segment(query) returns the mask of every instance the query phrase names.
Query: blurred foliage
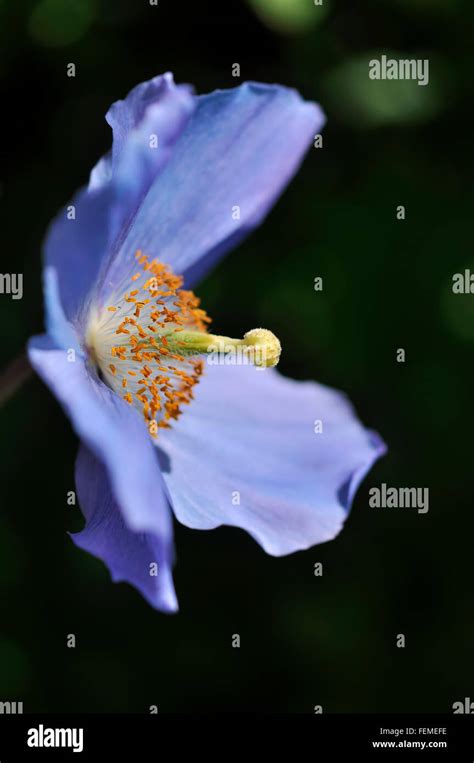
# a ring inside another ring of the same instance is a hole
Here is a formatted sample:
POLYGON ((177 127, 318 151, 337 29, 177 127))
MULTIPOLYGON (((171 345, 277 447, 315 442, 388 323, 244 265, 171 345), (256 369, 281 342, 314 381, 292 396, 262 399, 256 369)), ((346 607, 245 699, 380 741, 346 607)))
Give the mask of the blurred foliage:
POLYGON ((405 9, 412 14, 421 13, 423 17, 431 14, 442 15, 450 15, 462 12, 463 0, 387 0, 391 3, 405 9))
POLYGON ((316 2, 312 0, 248 0, 248 1, 262 21, 277 32, 288 33, 302 32, 315 26, 323 20, 329 12, 331 0, 320 0, 316 2))
POLYGON ((109 105, 137 83, 165 70, 174 70, 178 81, 194 82, 199 92, 236 85, 230 67, 240 61, 243 79, 282 82, 321 102, 328 116, 322 149, 312 149, 297 177, 264 224, 201 285, 200 294, 220 333, 238 334, 252 326, 265 325, 279 333, 283 345, 282 372, 298 378, 313 378, 347 391, 364 422, 382 433, 391 449, 361 486, 345 529, 335 541, 283 559, 270 558, 243 532, 224 528, 204 534, 176 526, 176 582, 182 611, 176 618, 157 615, 129 586, 112 584, 103 564, 75 548, 66 534, 83 526, 79 509, 66 505, 66 494, 72 488, 77 441, 56 402, 36 378, 2 412, 2 511, 0 519, 0 590, 3 616, 0 634, 0 700, 24 700, 25 711, 144 711, 155 703, 161 711, 247 710, 309 712, 318 703, 327 711, 450 711, 453 701, 472 695, 474 675, 470 646, 474 635, 472 576, 473 492, 472 453, 473 296, 452 294, 451 276, 472 264, 473 161, 471 115, 474 5, 463 0, 368 0, 364 3, 324 2, 326 16, 320 24, 299 3, 245 3, 235 0, 182 4, 160 0, 156 8, 143 1, 3 0, 0 4, 0 83, 4 109, 0 195, 2 272, 24 272, 24 299, 0 298, 3 364, 16 355, 30 334, 42 331, 40 246, 50 219, 87 178, 90 168, 109 146, 110 134, 103 117, 109 105), (364 70, 374 51, 433 60, 430 86, 365 79, 364 70), (429 486, 430 513, 369 509, 367 489, 384 481, 395 486, 429 486), (231 649, 231 633, 241 633, 242 649, 231 649), (325 565, 322 579, 312 575, 315 561, 325 565), (408 647, 396 649, 395 638, 405 632, 408 647), (66 77, 67 63, 76 62, 77 78, 66 77), (65 647, 68 633, 76 634, 77 649, 65 647), (406 364, 395 362, 398 347, 406 349, 406 364), (323 276, 324 291, 314 292, 314 277, 323 276), (399 204, 406 207, 406 220, 395 219, 399 204))
POLYGON ((64 0, 40 0, 29 20, 29 30, 33 39, 37 42, 46 46, 57 47, 66 46, 81 39, 88 29, 94 17, 93 0, 75 0, 71 3, 64 0))
MULTIPOLYGON (((428 85, 419 85, 417 81, 408 79, 388 80, 381 79, 368 80, 369 61, 375 60, 380 61, 381 51, 373 51, 360 56, 350 58, 328 72, 322 81, 324 102, 330 105, 344 121, 361 128, 393 124, 424 122, 431 120, 449 105, 448 94, 448 68, 445 62, 439 63, 433 55, 425 53, 411 53, 412 58, 429 61, 428 85)), ((388 60, 397 60, 407 58, 403 52, 383 51, 388 60)))

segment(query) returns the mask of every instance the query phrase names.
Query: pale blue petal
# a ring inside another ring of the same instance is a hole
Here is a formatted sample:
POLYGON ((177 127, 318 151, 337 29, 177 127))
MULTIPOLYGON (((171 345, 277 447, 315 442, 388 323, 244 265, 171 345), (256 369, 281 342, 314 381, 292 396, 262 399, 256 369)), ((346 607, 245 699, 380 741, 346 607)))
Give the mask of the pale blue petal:
POLYGON ((113 128, 114 138, 112 154, 103 157, 92 171, 89 186, 79 191, 67 207, 60 212, 50 227, 45 244, 46 264, 57 270, 62 305, 68 320, 81 326, 93 290, 106 274, 109 261, 113 258, 130 225, 131 221, 151 184, 166 162, 197 101, 186 87, 176 87, 169 74, 139 86, 144 90, 142 99, 134 95, 137 88, 124 100, 112 105, 107 117, 113 128), (154 147, 154 135, 158 140, 158 147, 154 147))
POLYGON ((224 524, 242 528, 252 535, 270 555, 284 555, 334 538, 342 528, 358 485, 377 458, 386 451, 380 437, 362 426, 348 401, 341 393, 312 382, 300 382, 286 379, 272 369, 258 370, 250 366, 207 366, 193 400, 174 427, 160 434, 159 447, 166 456, 162 462, 173 509, 179 521, 194 529, 210 529, 224 524), (315 433, 315 423, 322 421, 323 433, 315 433))
POLYGON ((161 611, 175 612, 178 608, 171 572, 172 561, 169 548, 163 548, 160 540, 151 533, 139 533, 131 531, 124 519, 124 512, 118 504, 112 492, 108 475, 102 463, 83 445, 79 452, 76 467, 76 482, 79 501, 83 513, 86 519, 86 526, 82 531, 71 536, 76 545, 104 561, 109 569, 114 582, 125 581, 136 587, 150 604, 161 611))
POLYGON ((100 381, 88 368, 83 359, 77 358, 75 362, 68 362, 68 352, 57 348, 49 337, 42 336, 31 339, 28 349, 31 363, 65 410, 77 435, 107 469, 113 493, 123 513, 125 522, 130 529, 137 532, 151 532, 163 541, 164 546, 172 544, 172 521, 155 452, 145 424, 140 414, 100 381))
POLYGON ((132 276, 135 266, 134 253, 138 250, 171 266, 176 274, 185 274, 187 286, 196 281, 232 246, 261 222, 296 171, 313 137, 323 127, 324 117, 317 105, 303 101, 297 92, 280 86, 247 83, 237 88, 199 97, 197 109, 189 120, 164 168, 156 177, 132 222, 127 236, 108 271, 106 288, 112 290, 132 276))
POLYGON ((47 333, 54 341, 56 345, 64 350, 74 350, 75 353, 82 355, 83 351, 80 345, 80 340, 73 325, 69 323, 64 313, 60 298, 57 271, 52 267, 46 267, 43 274, 43 289, 45 302, 46 326, 47 333))

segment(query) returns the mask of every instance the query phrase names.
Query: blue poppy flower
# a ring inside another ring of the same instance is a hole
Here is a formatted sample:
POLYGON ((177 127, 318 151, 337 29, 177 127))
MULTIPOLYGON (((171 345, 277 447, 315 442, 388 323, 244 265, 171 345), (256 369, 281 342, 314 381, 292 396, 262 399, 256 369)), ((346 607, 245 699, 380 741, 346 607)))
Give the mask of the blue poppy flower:
POLYGON ((360 481, 385 448, 379 437, 363 428, 343 395, 316 383, 287 380, 270 367, 278 361, 280 343, 268 330, 253 330, 238 341, 208 334, 209 319, 190 289, 234 246, 262 220, 297 169, 314 135, 321 130, 325 118, 317 105, 303 101, 295 91, 280 86, 251 83, 197 97, 189 86, 176 86, 169 73, 135 87, 124 100, 113 104, 106 117, 113 131, 113 149, 94 167, 88 184, 55 219, 46 238, 44 278, 46 333, 29 341, 29 357, 34 368, 61 403, 81 441, 76 468, 77 495, 86 520, 85 529, 71 537, 78 546, 105 561, 114 581, 128 581, 157 609, 174 612, 178 606, 171 573, 174 560, 172 513, 189 528, 210 529, 224 524, 244 528, 270 555, 284 555, 333 538, 340 531, 360 481), (314 420, 323 421, 323 433, 314 433, 314 420), (213 363, 203 361, 207 353, 217 352, 213 363))

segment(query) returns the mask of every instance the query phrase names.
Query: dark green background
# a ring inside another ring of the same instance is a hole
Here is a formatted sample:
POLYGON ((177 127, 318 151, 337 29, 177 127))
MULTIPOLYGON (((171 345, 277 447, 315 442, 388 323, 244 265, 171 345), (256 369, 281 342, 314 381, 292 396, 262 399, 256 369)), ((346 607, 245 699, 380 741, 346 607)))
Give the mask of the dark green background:
POLYGON ((86 179, 93 163, 109 147, 110 135, 103 116, 109 105, 139 82, 168 69, 203 92, 240 83, 231 77, 231 64, 240 63, 242 77, 296 86, 306 98, 319 100, 329 116, 322 149, 311 149, 303 168, 263 226, 225 260, 197 291, 221 332, 235 335, 260 324, 278 333, 284 348, 281 371, 296 378, 313 378, 347 391, 364 422, 381 433, 391 449, 361 486, 345 529, 335 541, 283 559, 270 558, 241 530, 195 532, 176 526, 178 562, 174 573, 182 612, 170 618, 153 611, 129 585, 113 585, 103 564, 73 546, 65 532, 81 527, 80 510, 66 505, 66 492, 72 489, 77 440, 58 405, 38 379, 34 379, 2 410, 2 507, 0 515, 0 700, 23 700, 25 711, 145 711, 153 704, 166 711, 240 710, 310 712, 320 703, 326 712, 451 711, 453 702, 474 695, 472 648, 474 638, 472 412, 472 357, 474 337, 474 295, 452 295, 452 274, 474 265, 472 246, 472 122, 473 4, 459 0, 392 0, 357 3, 324 0, 323 10, 308 0, 289 1, 289 18, 270 21, 271 0, 259 0, 260 16, 245 2, 159 0, 158 8, 145 1, 0 0, 2 151, 0 248, 3 272, 24 272, 24 300, 0 296, 3 365, 18 353, 30 334, 42 331, 40 272, 41 244, 48 221, 86 179), (430 58, 430 84, 368 81, 368 59, 392 51, 401 57, 430 58), (430 512, 368 508, 368 489, 385 481, 388 485, 430 487, 430 512), (77 78, 66 78, 66 63, 76 62, 77 78), (324 292, 313 292, 313 278, 324 277, 324 292), (231 649, 231 634, 241 634, 241 649, 231 649), (395 220, 398 204, 406 206, 406 221, 395 220), (406 349, 406 363, 396 363, 396 348, 406 349), (324 562, 323 578, 312 575, 317 561, 324 562), (397 633, 406 635, 406 648, 396 648, 397 633), (66 648, 69 633, 76 634, 77 648, 66 648))

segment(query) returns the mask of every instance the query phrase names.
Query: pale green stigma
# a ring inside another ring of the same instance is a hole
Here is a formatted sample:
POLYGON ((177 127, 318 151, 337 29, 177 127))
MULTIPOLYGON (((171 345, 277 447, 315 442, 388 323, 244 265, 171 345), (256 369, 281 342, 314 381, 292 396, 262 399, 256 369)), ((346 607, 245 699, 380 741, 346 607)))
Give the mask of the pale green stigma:
POLYGON ((247 332, 241 340, 202 332, 184 330, 173 335, 167 334, 168 347, 176 343, 176 350, 184 355, 193 355, 204 354, 208 355, 210 363, 219 362, 216 358, 224 358, 223 362, 250 363, 260 368, 273 367, 278 364, 281 352, 281 344, 277 337, 269 330, 258 328, 247 332))

